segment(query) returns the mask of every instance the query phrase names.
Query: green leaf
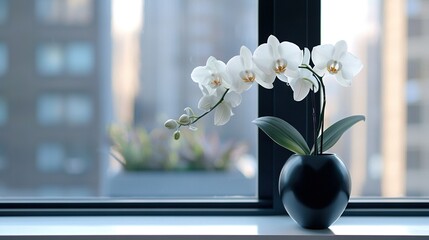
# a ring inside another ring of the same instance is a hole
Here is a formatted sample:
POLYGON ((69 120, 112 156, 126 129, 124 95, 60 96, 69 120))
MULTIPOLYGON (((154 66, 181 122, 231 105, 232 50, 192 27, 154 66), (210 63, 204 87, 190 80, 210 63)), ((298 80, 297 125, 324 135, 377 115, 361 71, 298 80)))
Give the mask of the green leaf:
POLYGON ((275 142, 281 146, 297 154, 306 155, 310 154, 310 150, 305 140, 299 132, 291 125, 285 121, 279 118, 270 116, 266 116, 264 117, 260 117, 252 121, 263 131, 275 142))
MULTIPOLYGON (((364 121, 365 117, 361 115, 356 115, 354 116, 350 116, 338 121, 332 125, 323 132, 323 151, 325 151, 329 149, 333 146, 334 146, 344 133, 347 130, 355 124, 360 121, 364 121)), ((320 151, 320 147, 321 137, 320 135, 317 140, 318 146, 318 152, 320 151)), ((312 154, 314 150, 314 148, 313 147, 312 154)))

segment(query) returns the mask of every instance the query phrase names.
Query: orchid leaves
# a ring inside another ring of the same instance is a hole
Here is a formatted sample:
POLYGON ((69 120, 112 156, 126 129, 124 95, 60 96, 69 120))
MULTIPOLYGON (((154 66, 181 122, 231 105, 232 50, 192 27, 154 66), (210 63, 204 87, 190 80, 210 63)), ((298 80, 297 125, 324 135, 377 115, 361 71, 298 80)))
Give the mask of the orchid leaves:
POLYGON ((252 121, 254 123, 263 131, 275 142, 281 146, 295 153, 302 155, 306 155, 310 154, 310 150, 305 140, 301 134, 292 125, 285 121, 279 118, 271 116, 263 116, 265 117, 260 117, 252 121))
MULTIPOLYGON (((357 115, 353 116, 350 116, 338 121, 332 125, 323 132, 323 144, 321 144, 321 137, 319 136, 317 140, 318 144, 317 145, 318 147, 317 152, 321 152, 319 148, 322 146, 323 147, 322 152, 327 150, 334 146, 336 144, 343 134, 346 131, 359 121, 365 121, 365 117, 362 115, 357 115)), ((314 151, 314 148, 313 148, 311 153, 315 152, 314 151)))
MULTIPOLYGON (((303 136, 291 125, 285 121, 279 118, 270 116, 256 118, 253 122, 263 131, 276 143, 285 148, 297 154, 304 155, 314 154, 314 147, 311 151, 303 136)), ((326 151, 335 145, 335 144, 347 130, 359 121, 364 121, 365 117, 361 115, 355 115, 343 119, 335 123, 323 132, 323 144, 320 144, 322 140, 320 135, 317 140, 318 142, 317 146, 323 146, 323 151, 326 151)))

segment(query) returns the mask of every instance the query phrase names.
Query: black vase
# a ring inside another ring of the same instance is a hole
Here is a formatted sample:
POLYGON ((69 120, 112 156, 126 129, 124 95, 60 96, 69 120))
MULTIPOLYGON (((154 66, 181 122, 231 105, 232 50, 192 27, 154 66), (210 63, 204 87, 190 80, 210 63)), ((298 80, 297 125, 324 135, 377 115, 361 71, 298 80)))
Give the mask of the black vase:
POLYGON ((327 228, 339 218, 345 209, 350 198, 351 186, 350 174, 342 161, 334 154, 324 154, 322 155, 292 155, 287 161, 282 169, 279 180, 279 193, 284 206, 290 217, 302 227, 310 229, 323 229, 327 228))

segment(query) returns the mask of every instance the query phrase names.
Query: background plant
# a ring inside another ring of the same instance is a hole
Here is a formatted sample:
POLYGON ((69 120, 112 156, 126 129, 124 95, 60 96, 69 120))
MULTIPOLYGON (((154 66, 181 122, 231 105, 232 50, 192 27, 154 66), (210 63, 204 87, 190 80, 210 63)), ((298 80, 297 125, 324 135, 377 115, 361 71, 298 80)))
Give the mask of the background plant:
POLYGON ((186 133, 182 135, 183 141, 175 141, 170 138, 169 132, 164 129, 155 129, 149 132, 144 127, 134 127, 128 126, 114 125, 109 128, 109 134, 111 142, 111 156, 119 162, 126 171, 221 171, 233 169, 237 160, 247 153, 247 145, 243 143, 222 142, 216 133, 206 133, 203 129, 196 134, 186 133))

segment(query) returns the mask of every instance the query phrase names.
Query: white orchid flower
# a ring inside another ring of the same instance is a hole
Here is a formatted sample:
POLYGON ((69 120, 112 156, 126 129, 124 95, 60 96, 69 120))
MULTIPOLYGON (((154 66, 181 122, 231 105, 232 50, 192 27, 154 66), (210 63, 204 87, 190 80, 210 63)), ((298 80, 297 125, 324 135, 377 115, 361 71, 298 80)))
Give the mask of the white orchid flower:
POLYGON ((241 93, 249 89, 255 81, 263 87, 269 89, 273 88, 274 78, 270 78, 260 70, 256 66, 253 61, 251 52, 246 46, 242 46, 240 50, 240 55, 232 57, 227 63, 227 72, 230 73, 231 81, 231 89, 236 92, 241 93))
POLYGON ((205 111, 209 111, 216 104, 216 100, 217 98, 215 92, 211 93, 209 92, 206 86, 202 85, 200 85, 200 89, 202 90, 203 95, 200 99, 198 103, 198 108, 205 111))
MULTIPOLYGON (((300 101, 304 99, 308 94, 311 89, 313 89, 315 93, 319 90, 319 85, 318 81, 309 70, 304 68, 300 68, 299 71, 299 77, 290 79, 290 85, 294 93, 293 97, 295 101, 300 101)), ((304 55, 302 65, 305 65, 309 67, 310 57, 310 52, 308 48, 304 48, 304 55)))
POLYGON ((197 67, 192 71, 191 76, 192 80, 200 85, 205 86, 211 95, 217 88, 221 87, 226 88, 230 87, 229 81, 229 76, 226 71, 226 67, 225 63, 211 56, 207 59, 206 66, 201 66, 197 67))
POLYGON ((242 97, 239 93, 233 91, 229 91, 225 94, 226 89, 223 90, 219 88, 212 94, 208 94, 208 92, 206 89, 203 91, 204 95, 200 100, 198 104, 198 107, 203 110, 208 111, 212 109, 220 100, 225 93, 224 99, 216 108, 214 111, 214 125, 223 125, 227 123, 230 119, 233 114, 232 109, 240 105, 242 97))
POLYGON ((255 63, 263 72, 269 76, 274 80, 276 76, 282 81, 288 83, 288 78, 294 78, 298 77, 299 73, 299 65, 301 64, 303 56, 301 51, 298 46, 290 42, 285 41, 280 43, 278 39, 274 36, 270 35, 266 43, 260 45, 255 51, 253 57, 255 63))
POLYGON ((347 43, 343 40, 336 43, 334 47, 332 44, 321 45, 314 47, 312 51, 312 58, 314 65, 314 69, 318 74, 322 74, 327 73, 334 76, 339 84, 346 87, 350 86, 353 78, 359 73, 363 66, 360 60, 353 55, 347 51, 347 43))

